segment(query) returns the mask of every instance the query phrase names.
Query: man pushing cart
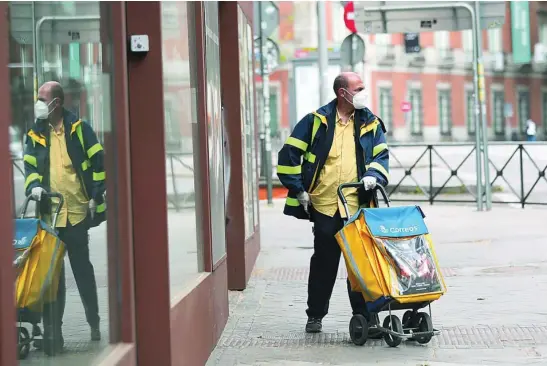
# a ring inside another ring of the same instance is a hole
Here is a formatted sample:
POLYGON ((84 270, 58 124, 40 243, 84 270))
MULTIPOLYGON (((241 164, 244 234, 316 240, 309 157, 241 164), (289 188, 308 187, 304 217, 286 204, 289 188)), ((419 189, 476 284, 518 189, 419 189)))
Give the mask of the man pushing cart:
MULTIPOLYGON (((314 225, 314 252, 311 259, 308 286, 308 302, 306 332, 313 333, 322 331, 322 320, 328 313, 330 299, 336 279, 341 253, 335 235, 344 225, 344 220, 355 213, 361 206, 369 207, 372 200, 372 189, 377 185, 386 186, 388 181, 389 154, 385 136, 385 127, 381 119, 366 107, 367 101, 365 86, 359 75, 352 72, 345 72, 335 78, 333 88, 336 98, 326 105, 307 115, 297 124, 279 153, 277 171, 280 181, 288 190, 284 213, 297 218, 312 221, 314 225), (356 183, 364 189, 352 189, 345 192, 350 213, 346 214, 337 195, 338 186, 342 183, 356 183)), ((361 292, 353 291, 348 280, 348 291, 353 314, 358 314, 372 322, 361 292)))

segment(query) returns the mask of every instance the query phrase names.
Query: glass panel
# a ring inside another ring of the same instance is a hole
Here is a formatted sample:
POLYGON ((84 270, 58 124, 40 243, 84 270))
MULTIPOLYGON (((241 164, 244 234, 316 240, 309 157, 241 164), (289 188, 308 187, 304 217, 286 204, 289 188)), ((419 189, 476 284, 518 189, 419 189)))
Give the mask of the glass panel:
POLYGON ((446 56, 450 47, 450 32, 446 31, 438 31, 434 33, 435 46, 439 52, 439 56, 444 57, 446 56))
POLYGON ((247 58, 249 78, 248 91, 249 107, 250 119, 252 120, 251 125, 251 135, 254 137, 250 143, 251 147, 252 181, 254 182, 253 187, 252 196, 254 201, 253 210, 254 223, 255 227, 259 225, 259 196, 258 192, 259 188, 258 181, 258 146, 256 136, 258 135, 255 104, 256 93, 254 85, 256 67, 254 66, 255 58, 253 35, 251 24, 247 24, 247 58))
POLYGON ((519 122, 521 133, 524 133, 526 129, 526 123, 530 115, 529 110, 530 106, 529 99, 529 91, 518 91, 518 108, 519 122))
POLYGON ((226 254, 225 233, 225 217, 224 180, 223 131, 221 116, 221 88, 219 43, 218 2, 203 2, 205 13, 205 48, 207 107, 208 145, 209 159, 208 164, 210 183, 212 239, 213 247, 213 263, 217 262, 226 254))
MULTIPOLYGON (((120 324, 109 324, 108 292, 116 294, 118 289, 108 289, 108 250, 116 251, 116 242, 107 242, 106 205, 106 178, 115 181, 117 170, 109 156, 115 154, 111 93, 112 77, 102 59, 101 47, 111 48, 110 44, 101 44, 101 34, 108 35, 101 27, 107 25, 108 7, 101 8, 98 1, 84 2, 10 2, 10 69, 13 122, 11 146, 14 166, 14 200, 18 211, 22 209, 25 194, 41 198, 37 211, 34 204, 29 205, 24 219, 17 222, 15 239, 19 245, 14 248, 19 260, 16 297, 19 333, 24 334, 23 328, 37 336, 26 359, 20 360, 20 365, 91 364, 102 349, 116 339, 109 339, 109 329, 117 329, 120 324), (35 228, 32 237, 39 231, 48 228, 53 229, 39 240, 30 241, 22 227, 26 224, 35 228), (28 269, 36 258, 49 265, 32 272, 28 269), (59 200, 43 192, 55 192, 63 196, 63 206, 59 200), (37 215, 43 220, 38 227, 33 219, 37 215), (48 357, 36 348, 40 348, 54 357, 48 357), (32 78, 35 70, 37 78, 36 84, 32 78), (37 118, 34 113, 35 95, 37 118), (36 287, 24 288, 29 283, 36 287), (54 214, 60 206, 58 217, 54 214), (43 331, 43 338, 37 335, 43 331)), ((116 230, 116 204, 108 212, 108 230, 116 230)), ((110 197, 118 197, 114 187, 110 197)))
POLYGON ((196 111, 197 107, 195 97, 196 62, 190 51, 190 42, 195 41, 195 31, 193 11, 194 7, 187 2, 161 2, 163 83, 164 103, 164 125, 166 136, 166 176, 168 207, 169 255, 171 300, 176 301, 177 295, 203 270, 202 245, 198 239, 199 220, 196 214, 196 204, 200 204, 196 197, 196 186, 200 182, 195 173, 198 162, 194 157, 199 155, 199 141, 197 137, 196 111))
POLYGON ((389 134, 393 133, 392 132, 392 93, 391 88, 381 87, 379 90, 380 99, 379 104, 380 113, 379 116, 383 121, 389 134))
POLYGON ((450 92, 445 90, 439 91, 439 95, 438 108, 440 129, 441 135, 446 136, 451 134, 451 109, 450 96, 450 92))
POLYGON ((467 52, 472 52, 473 50, 473 37, 472 30, 465 30, 461 32, 462 36, 462 46, 464 51, 467 52))
POLYGON ((411 112, 411 135, 420 135, 422 132, 422 95, 420 90, 415 89, 410 91, 410 102, 412 107, 411 112))
POLYGON ((546 14, 538 13, 538 34, 540 43, 547 45, 547 16, 546 14))
MULTIPOLYGON (((239 52, 240 66, 241 115, 242 120, 243 162, 243 187, 244 205, 245 239, 249 238, 254 232, 255 227, 258 223, 257 215, 255 215, 256 197, 257 192, 256 183, 256 165, 253 159, 256 159, 255 128, 255 116, 252 102, 254 97, 253 78, 254 71, 252 54, 253 48, 251 28, 242 10, 238 7, 239 52)), ((277 109, 276 94, 270 94, 270 106, 272 134, 273 136, 276 124, 274 121, 277 119, 277 109)))
POLYGON ((493 91, 493 110, 494 128, 495 134, 502 135, 505 133, 504 112, 504 91, 493 91))
POLYGON ((501 52, 502 50, 501 28, 495 28, 493 29, 489 29, 487 30, 488 38, 488 48, 490 52, 501 52))

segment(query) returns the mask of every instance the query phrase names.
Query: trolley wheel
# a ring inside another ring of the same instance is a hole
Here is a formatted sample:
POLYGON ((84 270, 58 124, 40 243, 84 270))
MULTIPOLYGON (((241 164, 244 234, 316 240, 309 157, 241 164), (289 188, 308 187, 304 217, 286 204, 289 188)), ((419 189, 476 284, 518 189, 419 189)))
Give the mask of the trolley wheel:
POLYGON ((368 336, 368 323, 365 317, 361 314, 357 314, 352 316, 349 326, 349 331, 350 337, 352 341, 355 345, 361 346, 365 344, 367 340, 368 336))
MULTIPOLYGON (((402 324, 399 318, 395 315, 390 315, 392 316, 387 316, 384 320, 383 324, 383 328, 389 329, 399 334, 403 334, 403 329, 402 324)), ((402 338, 398 336, 392 335, 388 333, 384 333, 384 338, 385 342, 391 347, 397 347, 402 342, 402 338)))
POLYGON ((402 319, 402 324, 404 328, 413 328, 415 323, 415 315, 414 311, 410 310, 409 310, 405 312, 402 319))
POLYGON ((421 312, 417 314, 416 324, 417 323, 418 332, 432 332, 429 334, 416 337, 416 341, 421 344, 426 344, 430 342, 433 336, 433 330, 432 320, 429 314, 421 312))
POLYGON ((28 331, 25 327, 17 327, 18 335, 18 359, 21 360, 25 359, 28 357, 30 350, 30 342, 31 340, 30 335, 28 331))

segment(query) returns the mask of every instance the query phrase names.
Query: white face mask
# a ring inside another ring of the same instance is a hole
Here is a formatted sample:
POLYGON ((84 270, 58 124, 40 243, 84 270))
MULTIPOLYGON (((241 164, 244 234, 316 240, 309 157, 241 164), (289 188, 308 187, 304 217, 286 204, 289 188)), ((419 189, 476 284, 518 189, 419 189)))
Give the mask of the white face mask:
POLYGON ((367 98, 367 94, 365 90, 362 90, 354 95, 353 96, 352 101, 346 100, 353 105, 355 109, 363 109, 366 107, 368 96, 367 98))
POLYGON ((40 100, 39 100, 35 103, 34 110, 35 118, 38 119, 46 119, 49 115, 50 114, 48 105, 44 102, 40 100))

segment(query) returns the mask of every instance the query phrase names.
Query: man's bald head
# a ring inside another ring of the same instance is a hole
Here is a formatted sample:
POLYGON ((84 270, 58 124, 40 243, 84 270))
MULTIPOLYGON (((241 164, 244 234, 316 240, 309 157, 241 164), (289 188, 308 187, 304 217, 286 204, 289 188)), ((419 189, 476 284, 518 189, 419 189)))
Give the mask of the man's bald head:
POLYGON ((349 103, 350 105, 354 95, 364 89, 364 85, 362 80, 358 73, 352 72, 341 72, 335 79, 333 85, 333 89, 337 97, 339 104, 344 105, 349 103))
POLYGON ((38 89, 38 100, 42 100, 48 104, 55 100, 59 101, 60 105, 64 105, 64 92, 62 87, 59 82, 54 81, 50 81, 45 83, 38 89))
POLYGON ((48 117, 50 123, 57 123, 62 120, 63 113, 64 97, 64 92, 62 87, 59 82, 53 81, 48 81, 43 84, 38 90, 38 100, 44 102, 48 107, 49 112, 48 117))

